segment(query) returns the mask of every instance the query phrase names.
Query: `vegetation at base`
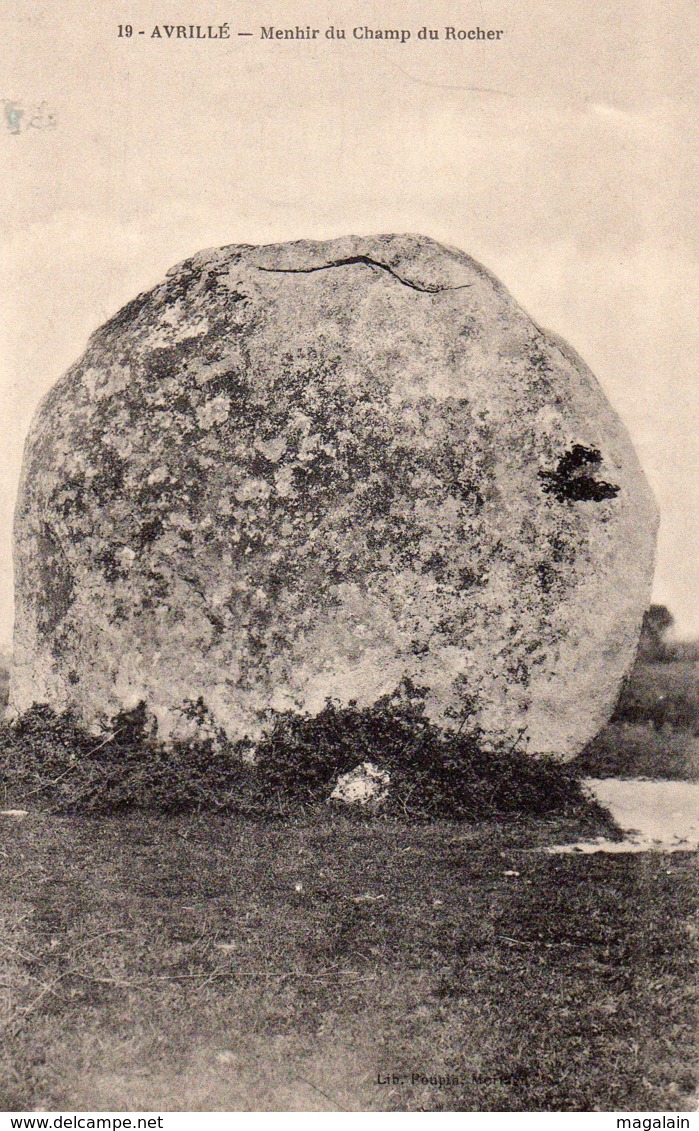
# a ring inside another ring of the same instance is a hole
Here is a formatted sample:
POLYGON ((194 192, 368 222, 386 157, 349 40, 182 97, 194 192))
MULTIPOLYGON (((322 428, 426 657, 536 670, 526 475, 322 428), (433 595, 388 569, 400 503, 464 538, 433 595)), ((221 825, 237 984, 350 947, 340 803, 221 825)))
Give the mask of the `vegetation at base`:
POLYGON ((420 690, 407 683, 369 708, 342 707, 330 699, 317 717, 283 712, 272 717, 268 731, 255 746, 248 739, 232 744, 212 723, 201 700, 189 709, 209 738, 160 744, 144 705, 116 717, 105 738, 88 735, 69 714, 56 715, 46 706, 35 707, 13 725, 4 724, 0 738, 0 787, 5 804, 32 802, 57 812, 113 813, 135 808, 171 813, 206 810, 260 817, 283 817, 326 804, 338 777, 367 761, 390 773, 389 793, 379 810, 383 816, 421 820, 444 818, 473 821, 511 814, 565 814, 586 820, 590 830, 612 833, 615 828, 603 809, 587 797, 575 776, 552 760, 536 759, 514 746, 493 751, 484 749, 478 734, 441 729, 427 719, 420 690))
MULTIPOLYGON (((87 734, 70 715, 57 716, 46 707, 36 707, 14 726, 0 722, 0 801, 21 803, 24 797, 56 810, 109 812, 152 807, 169 813, 200 809, 277 816, 325 802, 332 779, 368 760, 390 771, 394 785, 385 813, 418 818, 440 816, 475 819, 495 813, 575 811, 599 819, 582 800, 576 777, 642 777, 699 780, 699 643, 666 641, 674 617, 663 605, 652 605, 645 615, 636 664, 625 682, 611 720, 566 769, 530 758, 520 749, 483 752, 477 736, 437 730, 425 720, 418 698, 408 694, 386 698, 366 712, 329 703, 316 719, 286 713, 272 718, 267 738, 255 750, 251 742, 232 744, 210 724, 203 701, 191 704, 188 712, 208 729, 210 739, 165 747, 158 743, 143 709, 121 714, 103 739, 87 734), (245 761, 255 754, 257 766, 245 761)), ((0 708, 7 703, 10 658, 0 656, 0 708)))

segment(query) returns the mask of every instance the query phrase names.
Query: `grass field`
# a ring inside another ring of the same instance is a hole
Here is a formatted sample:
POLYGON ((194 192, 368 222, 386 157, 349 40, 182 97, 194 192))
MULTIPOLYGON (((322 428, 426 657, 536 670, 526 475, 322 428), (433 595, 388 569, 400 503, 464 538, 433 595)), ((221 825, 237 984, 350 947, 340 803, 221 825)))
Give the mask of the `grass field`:
MULTIPOLYGON (((320 806, 302 816, 271 820, 200 811, 173 815, 127 809, 114 815, 64 811, 109 777, 116 797, 173 797, 172 766, 133 764, 121 780, 113 775, 119 752, 88 769, 53 732, 32 764, 32 735, 0 750, 5 802, 30 809, 26 820, 0 819, 0 1110, 206 1110, 687 1111, 695 1109, 698 872, 695 854, 547 855, 542 846, 574 841, 609 828, 599 811, 571 801, 565 816, 537 811, 475 820, 349 819, 320 806)), ((697 665, 639 664, 610 724, 575 762, 580 775, 697 777, 697 665)), ((538 806, 546 777, 534 775, 525 790, 512 760, 508 765, 513 793, 538 806)), ((215 780, 203 764, 198 806, 215 780)))
POLYGON ((693 964, 697 926, 697 874, 692 854, 625 856, 549 856, 536 846, 576 837, 570 822, 541 821, 473 826, 443 821, 416 826, 376 819, 362 824, 328 816, 321 823, 265 823, 199 816, 173 818, 137 815, 105 819, 35 815, 3 829, 0 1108, 8 1110, 536 1110, 690 1110, 696 1021, 693 964), (448 1084, 411 1082, 413 1074, 452 1079, 448 1084), (378 1083, 391 1073, 403 1078, 397 1085, 378 1083))
POLYGON ((572 764, 577 771, 587 776, 652 777, 667 779, 699 780, 699 661, 676 661, 664 663, 637 663, 623 691, 612 720, 572 764))

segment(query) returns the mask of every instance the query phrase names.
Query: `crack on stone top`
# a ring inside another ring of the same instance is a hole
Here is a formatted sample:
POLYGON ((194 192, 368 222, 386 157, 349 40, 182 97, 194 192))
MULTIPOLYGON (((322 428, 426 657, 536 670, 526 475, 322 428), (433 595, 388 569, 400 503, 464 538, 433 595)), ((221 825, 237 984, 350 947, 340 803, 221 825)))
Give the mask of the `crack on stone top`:
POLYGON ((311 273, 343 266, 357 264, 379 268, 385 271, 402 284, 420 293, 435 294, 447 291, 452 291, 472 287, 472 282, 453 286, 430 286, 422 287, 404 278, 386 264, 375 260, 368 256, 358 255, 343 258, 332 262, 310 267, 300 268, 278 268, 258 266, 258 270, 270 273, 311 273))

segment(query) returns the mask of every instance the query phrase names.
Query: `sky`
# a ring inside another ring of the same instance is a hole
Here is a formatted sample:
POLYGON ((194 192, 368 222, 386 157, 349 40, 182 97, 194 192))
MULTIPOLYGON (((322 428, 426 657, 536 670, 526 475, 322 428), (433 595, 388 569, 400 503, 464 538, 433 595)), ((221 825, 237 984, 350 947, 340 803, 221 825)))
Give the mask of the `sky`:
POLYGON ((84 350, 88 335, 135 294, 157 284, 169 267, 204 247, 383 232, 419 232, 465 250, 495 273, 536 321, 566 338, 587 361, 631 435, 661 512, 654 599, 674 612, 677 636, 699 637, 699 430, 697 390, 699 272, 697 249, 699 90, 692 46, 697 42, 697 8, 687 0, 613 0, 601 7, 570 0, 502 0, 345 2, 195 4, 179 0, 171 15, 149 0, 49 3, 9 0, 0 19, 0 70, 5 114, 0 123, 0 437, 0 650, 12 647, 11 525, 24 440, 38 400, 84 350), (229 40, 167 40, 162 18, 214 27, 227 20, 229 40), (262 40, 260 28, 319 27, 316 41, 262 40), (446 40, 446 26, 503 30, 496 41, 446 40), (352 28, 411 30, 408 43, 353 37, 352 28), (329 26, 346 28, 344 42, 324 36, 329 26), (438 40, 417 39, 422 26, 439 31, 438 40), (117 36, 128 20, 135 34, 117 36))

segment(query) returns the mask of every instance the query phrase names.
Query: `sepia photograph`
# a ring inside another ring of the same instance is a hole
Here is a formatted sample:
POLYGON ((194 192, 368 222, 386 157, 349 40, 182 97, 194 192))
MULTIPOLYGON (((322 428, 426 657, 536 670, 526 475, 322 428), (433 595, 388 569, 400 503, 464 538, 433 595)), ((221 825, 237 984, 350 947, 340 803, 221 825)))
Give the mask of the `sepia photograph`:
POLYGON ((696 12, 687 0, 581 9, 572 0, 367 2, 187 4, 11 0, 2 16, 0 418, 0 1106, 11 1128, 166 1128, 170 1113, 627 1113, 609 1127, 688 1128, 697 1107, 697 940, 699 936, 699 492, 696 12))

